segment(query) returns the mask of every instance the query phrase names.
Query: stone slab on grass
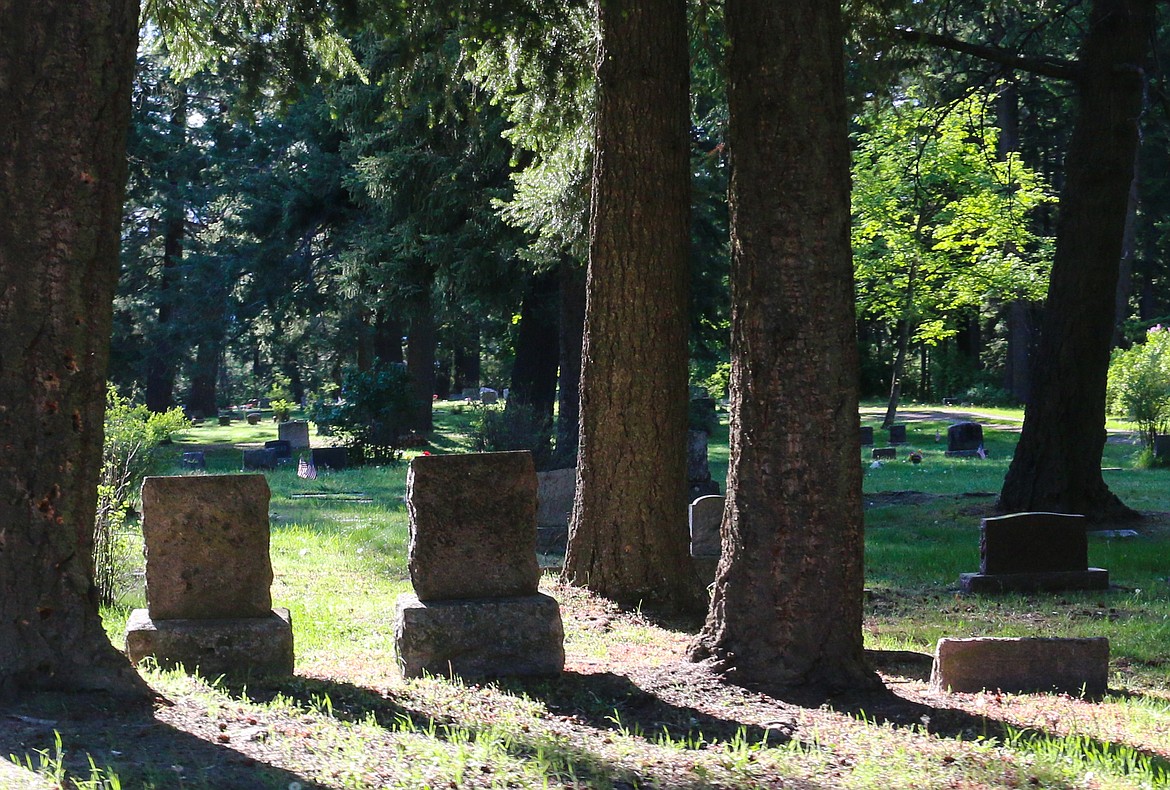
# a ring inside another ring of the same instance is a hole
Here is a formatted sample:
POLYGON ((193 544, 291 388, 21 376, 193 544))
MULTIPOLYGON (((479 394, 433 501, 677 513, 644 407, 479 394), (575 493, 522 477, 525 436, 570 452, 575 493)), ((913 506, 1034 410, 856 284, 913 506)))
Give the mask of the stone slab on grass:
POLYGON ((233 678, 290 676, 294 670, 294 652, 291 619, 288 609, 277 608, 264 617, 205 620, 153 620, 146 609, 133 610, 127 625, 126 648, 128 656, 134 664, 150 656, 163 668, 172 669, 182 665, 185 671, 211 679, 223 675, 233 678))
POLYGON ((937 645, 931 679, 932 687, 961 693, 998 690, 1011 693, 1064 691, 1073 694, 1099 695, 1106 692, 1108 680, 1109 640, 1103 637, 1071 638, 985 638, 940 639, 937 645))
POLYGON ((994 594, 1014 592, 1056 592, 1070 590, 1104 590, 1109 588, 1109 573, 1106 569, 1096 568, 1090 568, 1080 571, 996 574, 968 573, 960 575, 960 587, 963 591, 978 594, 994 594))
POLYGON ((270 588, 274 578, 269 553, 269 488, 264 475, 205 475, 146 478, 142 487, 143 533, 146 550, 146 594, 151 617, 156 620, 267 617, 272 609, 270 588))
POLYGON ((563 670, 565 657, 563 645, 564 633, 558 603, 550 596, 539 594, 524 597, 422 602, 415 594, 404 594, 398 598, 395 637, 399 667, 404 677, 411 678, 426 675, 478 678, 557 675, 563 670))
POLYGON ((536 556, 536 520, 537 480, 531 453, 524 451, 416 457, 411 462, 407 482, 407 501, 410 518, 409 570, 414 589, 421 601, 531 596, 537 594, 540 572, 536 556))

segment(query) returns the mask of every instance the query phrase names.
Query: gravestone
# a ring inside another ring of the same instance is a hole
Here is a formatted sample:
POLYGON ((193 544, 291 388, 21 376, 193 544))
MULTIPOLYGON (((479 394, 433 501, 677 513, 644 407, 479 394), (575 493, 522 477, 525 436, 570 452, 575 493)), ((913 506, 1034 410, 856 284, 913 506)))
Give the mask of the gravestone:
POLYGON ((687 437, 688 444, 687 449, 688 502, 702 496, 720 494, 719 484, 713 480, 709 469, 708 450, 709 435, 703 430, 688 430, 687 437))
POLYGON ((937 645, 930 683, 936 690, 963 693, 974 693, 985 690, 1017 693, 1062 691, 1074 694, 1102 695, 1108 690, 1109 640, 1103 637, 1083 638, 996 638, 940 639, 937 645))
POLYGON ((983 457, 980 452, 983 448, 983 430, 980 424, 968 421, 954 424, 949 427, 947 433, 947 444, 946 457, 983 457))
POLYGON ((246 414, 247 423, 254 426, 260 424, 263 415, 259 412, 251 411, 246 414))
POLYGON ((218 424, 221 426, 228 426, 232 423, 232 419, 230 415, 224 415, 222 414, 218 416, 218 424))
POLYGON ((1154 453, 1156 458, 1163 460, 1170 459, 1170 435, 1163 434, 1155 435, 1154 446, 1154 453))
POLYGON ((273 451, 275 457, 278 462, 283 459, 291 459, 292 455, 290 442, 286 440, 279 440, 269 440, 264 443, 264 447, 273 451))
POLYGON ((279 423, 278 428, 278 438, 289 442, 290 450, 310 449, 310 443, 308 422, 299 420, 279 423))
POLYGON ((462 398, 467 401, 479 401, 479 388, 466 388, 462 390, 462 398))
POLYGON ((541 554, 563 554, 566 550, 568 534, 568 527, 574 502, 576 483, 576 467, 537 472, 537 552, 541 554))
POLYGON ((489 388, 481 388, 480 393, 480 399, 484 405, 489 405, 496 404, 499 399, 499 395, 496 390, 489 388))
POLYGON ((874 444, 874 428, 871 426, 860 426, 860 442, 862 446, 870 446, 874 444))
POLYGON ((721 525, 725 503, 725 497, 716 495, 708 495, 694 499, 689 508, 690 553, 697 573, 708 584, 713 581, 721 553, 721 525))
POLYGON ((275 469, 277 464, 277 457, 272 449, 265 448, 243 449, 243 469, 247 471, 264 470, 268 470, 275 469))
POLYGON ((268 486, 263 475, 215 475, 176 477, 147 477, 142 486, 142 524, 146 553, 146 583, 147 609, 133 612, 126 633, 127 654, 135 663, 150 655, 163 667, 183 666, 206 675, 285 675, 293 671, 293 649, 291 623, 287 610, 273 610, 270 591, 273 575, 269 553, 268 486))
POLYGON ((886 447, 884 448, 874 448, 871 452, 871 457, 876 460, 888 460, 897 458, 897 449, 893 447, 886 447))
POLYGON ((204 451, 191 451, 182 453, 182 466, 187 469, 206 469, 206 460, 204 451))
POLYGON ((983 519, 981 523, 980 572, 960 575, 960 586, 965 591, 979 593, 1049 591, 1077 589, 1108 589, 1108 570, 1088 567, 1088 544, 1084 516, 1039 512, 1014 514, 983 519))
POLYGON ((907 442, 906 426, 902 424, 897 424, 893 425, 890 425, 888 430, 889 434, 889 440, 890 444, 902 444, 907 442))
POLYGON ((539 675, 560 673, 564 664, 563 630, 557 601, 537 591, 540 573, 535 556, 537 497, 537 479, 530 452, 509 452, 418 457, 411 461, 407 483, 407 501, 410 518, 409 570, 415 593, 399 596, 395 634, 399 665, 406 678, 427 674, 479 676, 539 675))
POLYGON ((313 466, 319 470, 323 468, 338 470, 347 468, 348 464, 348 459, 347 448, 343 447, 330 447, 328 448, 313 448, 311 451, 311 459, 313 466))

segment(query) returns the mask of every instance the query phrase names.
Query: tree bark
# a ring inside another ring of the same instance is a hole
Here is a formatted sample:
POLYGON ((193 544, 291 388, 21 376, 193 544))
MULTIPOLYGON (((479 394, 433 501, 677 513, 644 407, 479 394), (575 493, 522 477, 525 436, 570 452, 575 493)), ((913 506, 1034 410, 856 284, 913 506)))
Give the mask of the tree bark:
POLYGON ((29 688, 114 691, 144 696, 149 690, 106 637, 98 612, 92 560, 96 491, 102 449, 106 372, 118 258, 130 92, 137 38, 138 6, 133 0, 20 2, 0 0, 0 261, 0 653, 0 693, 29 688))
POLYGON ((682 0, 598 0, 598 18, 601 37, 596 70, 598 99, 582 378, 577 487, 564 578, 629 606, 642 602, 665 608, 697 608, 703 597, 690 558, 686 511, 686 440, 688 396, 689 184, 689 115, 686 7, 682 0))
POLYGON ((731 458, 720 561, 710 611, 691 656, 709 660, 736 683, 820 692, 877 687, 879 681, 865 663, 862 638, 863 542, 858 417, 858 372, 850 235, 848 116, 844 97, 844 32, 839 5, 818 0, 728 0, 730 201, 732 230, 732 313, 731 458))
POLYGON ((412 398, 414 404, 409 423, 410 429, 423 433, 429 433, 433 428, 433 397, 435 386, 436 330, 430 291, 429 286, 419 291, 412 301, 410 316, 410 328, 406 351, 406 360, 412 398))
POLYGON ((519 328, 516 343, 516 351, 507 406, 524 405, 532 407, 535 416, 542 418, 551 426, 556 402, 557 374, 559 358, 559 279, 556 270, 534 274, 522 303, 519 328))
POLYGON ((585 270, 574 261, 566 259, 560 263, 560 315, 559 328, 560 348, 556 445, 554 458, 565 465, 572 465, 575 461, 578 449, 580 404, 580 382, 586 298, 585 270))
POLYGON ((1136 517, 1136 513, 1119 501, 1103 481, 1100 465, 1105 438, 1105 388, 1115 313, 1115 295, 1144 97, 1144 70, 1154 25, 1154 0, 1094 0, 1089 29, 1082 47, 1077 114, 1066 158, 1066 181, 1061 199, 1055 255, 1030 396, 1020 440, 997 504, 1005 512, 1039 510, 1083 514, 1095 519, 1136 517))

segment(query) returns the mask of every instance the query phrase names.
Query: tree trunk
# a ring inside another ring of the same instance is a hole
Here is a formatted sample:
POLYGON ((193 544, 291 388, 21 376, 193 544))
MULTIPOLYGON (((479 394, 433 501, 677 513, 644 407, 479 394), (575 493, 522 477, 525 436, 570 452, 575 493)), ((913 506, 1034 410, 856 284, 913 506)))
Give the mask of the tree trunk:
POLYGON ((1099 467, 1105 440, 1105 388, 1115 313, 1115 299, 1130 187, 1133 179, 1144 93, 1144 70, 1154 23, 1154 0, 1095 0, 1080 58, 1079 105, 1066 160, 1066 182, 1061 199, 1055 254, 1032 389, 1019 443, 997 504, 1002 511, 1051 511, 1083 514, 1096 519, 1137 516, 1107 488, 1099 467))
POLYGON ((668 608, 697 608, 703 597, 690 559, 686 507, 686 441, 688 397, 689 165, 686 6, 682 0, 598 0, 598 18, 601 37, 596 70, 598 98, 581 396, 581 413, 577 487, 564 578, 629 606, 640 602, 668 608))
POLYGON ((218 412, 218 404, 217 387, 221 352, 219 343, 214 340, 206 340, 200 344, 196 353, 191 376, 191 384, 187 408, 189 413, 210 417, 215 416, 218 412))
POLYGON ((848 118, 844 94, 843 28, 839 5, 816 0, 727 0, 726 21, 729 39, 729 148, 731 160, 732 304, 731 458, 720 561, 710 611, 691 657, 710 660, 738 683, 819 692, 877 687, 878 679, 865 665, 862 636, 863 542, 859 449, 856 339, 850 237, 848 118))
POLYGON ((422 433, 429 433, 433 428, 433 397, 435 386, 436 331, 430 292, 427 287, 420 291, 411 307, 410 329, 407 345, 406 361, 414 407, 409 421, 409 428, 422 433))
POLYGON ((92 559, 97 480, 101 461, 107 361, 118 258, 130 92, 137 37, 138 7, 132 0, 15 2, 0 0, 0 207, 0 535, 0 693, 24 688, 99 689, 145 696, 149 691, 107 637, 99 617, 92 559))
POLYGON ((560 323, 559 328, 560 348, 556 445, 554 458, 565 466, 575 463, 578 448, 580 404, 580 381, 586 296, 585 279, 585 270, 574 261, 566 259, 560 263, 560 323))
POLYGON ((458 396, 465 389, 478 389, 480 385, 480 340, 478 328, 474 328, 465 343, 456 343, 453 355, 453 390, 458 396))
POLYGON ((374 356, 381 362, 383 367, 393 364, 400 364, 405 362, 402 349, 403 323, 399 314, 384 307, 378 309, 374 325, 373 346, 374 356))
MULTIPOLYGON (((178 164, 173 164, 168 176, 168 192, 164 220, 163 251, 159 278, 156 337, 148 352, 144 398, 146 407, 152 412, 165 412, 174 406, 175 359, 176 353, 173 326, 176 271, 182 259, 185 228, 185 207, 181 194, 181 182, 186 180, 185 173, 177 172, 178 164)), ((187 142, 187 119, 188 99, 186 87, 170 84, 174 101, 170 119, 169 137, 174 151, 182 151, 187 142)))
POLYGON ((542 418, 551 426, 555 407, 559 350, 559 278, 556 270, 533 275, 522 303, 520 321, 516 343, 516 352, 507 407, 523 405, 532 407, 535 416, 542 418))

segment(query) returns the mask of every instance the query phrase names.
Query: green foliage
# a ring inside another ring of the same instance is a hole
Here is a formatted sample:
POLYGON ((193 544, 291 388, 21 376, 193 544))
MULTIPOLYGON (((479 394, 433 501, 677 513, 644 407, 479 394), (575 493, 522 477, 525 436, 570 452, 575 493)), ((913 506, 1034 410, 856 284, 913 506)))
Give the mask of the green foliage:
POLYGON ((859 316, 892 327, 906 320, 911 326, 911 342, 934 345, 956 333, 958 317, 987 306, 991 299, 1042 298, 1047 282, 1051 241, 1032 232, 1031 211, 1052 200, 1042 179, 1013 153, 1003 160, 996 157, 998 130, 987 117, 989 97, 979 91, 942 110, 925 107, 912 97, 862 117, 853 170, 853 235, 859 316))
POLYGON ((477 449, 486 452, 528 450, 532 452, 535 465, 538 470, 553 468, 554 457, 552 451, 553 426, 549 420, 528 404, 510 403, 505 410, 482 405, 473 422, 474 435, 477 449))
POLYGON ((343 379, 341 400, 334 402, 320 401, 310 410, 310 418, 320 426, 326 426, 348 447, 368 463, 394 463, 400 458, 399 445, 414 405, 411 394, 409 377, 404 365, 376 365, 367 371, 356 370, 349 373, 343 379))
POLYGON ((112 385, 107 390, 102 466, 99 484, 94 541, 95 580, 103 602, 110 603, 116 599, 121 581, 121 558, 126 541, 125 526, 128 514, 133 506, 143 479, 156 468, 159 461, 160 446, 170 439, 171 434, 184 428, 188 423, 181 410, 173 409, 163 413, 151 413, 142 405, 134 405, 127 399, 119 395, 112 385))
POLYGON ((275 418, 279 421, 283 422, 290 419, 292 410, 295 408, 295 404, 288 400, 278 398, 271 401, 271 406, 275 418))
POLYGON ((1128 349, 1115 351, 1109 366, 1107 389, 1107 408, 1110 413, 1124 417, 1136 423, 1146 449, 1152 451, 1156 435, 1170 430, 1170 330, 1157 325, 1148 331, 1144 343, 1136 344, 1128 349))

